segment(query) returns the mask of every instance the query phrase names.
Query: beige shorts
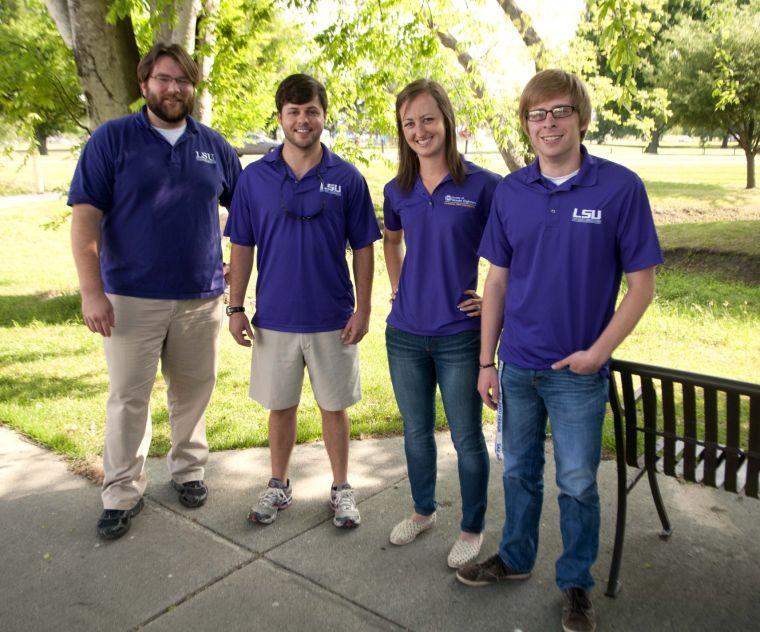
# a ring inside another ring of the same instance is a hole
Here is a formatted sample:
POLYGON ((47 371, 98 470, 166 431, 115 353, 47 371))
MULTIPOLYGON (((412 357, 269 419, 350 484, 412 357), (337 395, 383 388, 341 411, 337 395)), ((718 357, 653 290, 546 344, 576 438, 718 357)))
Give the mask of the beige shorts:
POLYGON ((294 333, 255 328, 251 372, 250 397, 270 410, 282 410, 297 405, 300 400, 304 374, 304 365, 308 369, 311 385, 318 405, 325 411, 337 411, 345 409, 361 399, 358 353, 357 345, 344 345, 340 339, 341 330, 311 333, 294 333))

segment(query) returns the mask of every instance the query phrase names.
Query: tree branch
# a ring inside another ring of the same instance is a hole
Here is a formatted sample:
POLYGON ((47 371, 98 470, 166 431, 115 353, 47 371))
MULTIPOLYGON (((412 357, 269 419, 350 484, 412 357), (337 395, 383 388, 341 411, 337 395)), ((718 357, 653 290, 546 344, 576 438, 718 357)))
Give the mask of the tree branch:
MULTIPOLYGON (((483 100, 487 97, 481 83, 476 80, 473 74, 472 57, 465 51, 460 50, 458 40, 451 33, 438 31, 432 22, 428 25, 436 34, 442 45, 455 53, 460 64, 466 73, 470 87, 477 98, 483 100)), ((506 139, 504 144, 499 143, 499 151, 508 168, 512 172, 524 167, 524 163, 517 149, 510 140, 506 139)), ((499 136, 495 133, 502 125, 497 116, 489 116, 489 124, 495 139, 499 136)))
POLYGON ((531 18, 517 6, 513 0, 498 0, 499 4, 507 15, 526 46, 530 49, 533 54, 537 71, 542 69, 545 61, 546 51, 545 45, 542 39, 533 27, 531 18))

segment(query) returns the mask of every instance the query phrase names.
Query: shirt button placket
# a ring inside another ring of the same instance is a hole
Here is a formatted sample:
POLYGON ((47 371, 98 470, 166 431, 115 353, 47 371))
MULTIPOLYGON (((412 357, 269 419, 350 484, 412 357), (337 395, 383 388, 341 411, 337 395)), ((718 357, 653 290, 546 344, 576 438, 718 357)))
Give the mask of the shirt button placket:
POLYGON ((558 225, 559 221, 559 215, 556 208, 556 202, 554 194, 550 194, 548 198, 548 207, 547 224, 551 226, 558 225))

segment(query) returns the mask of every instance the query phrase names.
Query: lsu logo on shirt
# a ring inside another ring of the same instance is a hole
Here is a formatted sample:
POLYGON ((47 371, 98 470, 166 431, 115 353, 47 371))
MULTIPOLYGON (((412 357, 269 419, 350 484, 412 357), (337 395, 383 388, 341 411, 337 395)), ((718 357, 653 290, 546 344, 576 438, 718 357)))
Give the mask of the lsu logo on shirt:
POLYGON ((320 183, 320 193, 324 193, 335 196, 340 197, 342 196, 342 186, 338 184, 330 183, 320 183))
POLYGON ((572 215, 572 221, 581 223, 602 224, 602 210, 581 209, 575 208, 572 215))
POLYGON ((444 198, 444 204, 450 206, 456 206, 468 208, 475 208, 477 205, 477 201, 470 200, 462 196, 446 195, 444 198))
POLYGON ((216 164, 215 156, 214 153, 207 152, 203 152, 196 150, 195 153, 196 161, 203 162, 209 164, 216 164))

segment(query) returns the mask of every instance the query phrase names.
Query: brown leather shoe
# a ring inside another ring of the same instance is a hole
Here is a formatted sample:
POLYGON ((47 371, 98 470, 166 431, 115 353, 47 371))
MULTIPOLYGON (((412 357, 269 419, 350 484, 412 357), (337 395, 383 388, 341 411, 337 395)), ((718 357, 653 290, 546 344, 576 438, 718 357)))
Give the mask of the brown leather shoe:
POLYGON ((458 570, 456 576, 459 581, 470 586, 484 586, 508 580, 520 580, 530 578, 531 572, 516 571, 508 566, 503 562, 498 554, 497 554, 480 563, 466 565, 458 570))
POLYGON ((563 607, 562 624, 564 632, 594 632, 596 628, 595 612, 587 591, 577 587, 573 587, 562 591, 563 599, 563 607))

